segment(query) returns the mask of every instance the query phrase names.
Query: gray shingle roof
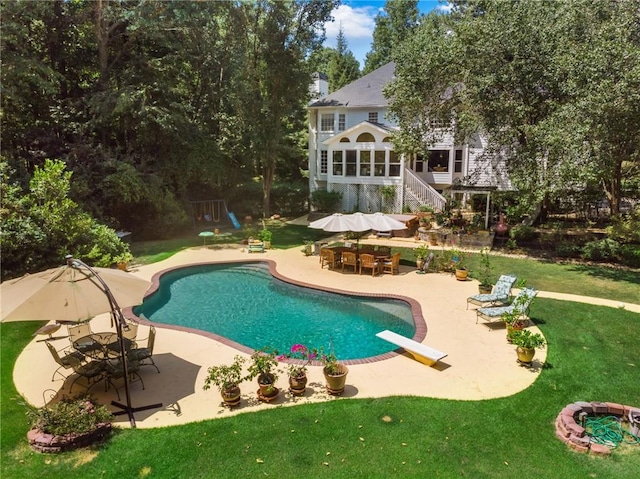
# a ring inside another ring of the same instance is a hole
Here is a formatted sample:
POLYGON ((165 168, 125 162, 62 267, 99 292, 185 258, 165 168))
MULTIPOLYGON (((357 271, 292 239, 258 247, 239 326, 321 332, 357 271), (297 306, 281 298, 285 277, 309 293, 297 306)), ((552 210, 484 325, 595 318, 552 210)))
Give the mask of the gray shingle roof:
POLYGON ((382 93, 383 87, 393 79, 395 70, 395 63, 391 62, 387 64, 332 93, 318 100, 310 105, 311 108, 317 107, 338 106, 358 107, 375 106, 387 106, 388 102, 382 93))

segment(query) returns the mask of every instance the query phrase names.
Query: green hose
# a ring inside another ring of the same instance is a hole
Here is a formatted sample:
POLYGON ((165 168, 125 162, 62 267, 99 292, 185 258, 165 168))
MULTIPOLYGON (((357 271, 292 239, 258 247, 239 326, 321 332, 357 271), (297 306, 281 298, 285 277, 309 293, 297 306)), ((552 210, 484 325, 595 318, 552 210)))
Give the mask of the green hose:
POLYGON ((617 446, 621 443, 632 444, 640 444, 640 437, 636 436, 630 432, 622 428, 620 419, 614 416, 606 416, 602 417, 587 417, 584 426, 588 435, 589 433, 591 443, 602 444, 614 449, 617 446))

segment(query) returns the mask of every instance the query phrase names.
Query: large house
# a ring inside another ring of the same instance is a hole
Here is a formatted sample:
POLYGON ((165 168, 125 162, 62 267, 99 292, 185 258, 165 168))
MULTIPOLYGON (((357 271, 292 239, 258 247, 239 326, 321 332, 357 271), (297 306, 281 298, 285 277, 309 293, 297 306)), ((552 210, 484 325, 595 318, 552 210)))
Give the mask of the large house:
MULTIPOLYGON (((342 196, 342 209, 346 212, 358 211, 367 212, 384 211, 397 213, 407 209, 415 212, 421 205, 430 205, 440 211, 447 201, 443 193, 450 191, 454 185, 471 185, 475 188, 508 188, 504 167, 497 159, 484 155, 484 142, 481 134, 469 139, 463 144, 455 144, 451 135, 443 135, 443 140, 430 146, 426 157, 418 155, 406 158, 395 152, 391 139, 398 126, 388 116, 388 102, 383 93, 383 88, 394 77, 395 63, 389 63, 334 92, 311 102, 309 106, 309 170, 310 192, 320 189, 340 192, 342 196)), ((316 85, 322 92, 322 85, 316 85)))

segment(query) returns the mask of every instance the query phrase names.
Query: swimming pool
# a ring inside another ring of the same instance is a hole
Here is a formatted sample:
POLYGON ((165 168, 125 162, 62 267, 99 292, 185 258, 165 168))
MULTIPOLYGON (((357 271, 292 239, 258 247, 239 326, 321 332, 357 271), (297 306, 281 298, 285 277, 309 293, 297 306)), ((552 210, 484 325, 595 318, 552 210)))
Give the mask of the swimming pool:
POLYGON ((411 307, 406 301, 397 299, 375 298, 334 293, 293 285, 276 278, 271 273, 268 264, 260 262, 197 265, 176 269, 161 275, 158 289, 144 300, 142 305, 134 308, 134 313, 153 322, 192 328, 216 334, 253 349, 269 347, 285 352, 294 344, 301 343, 311 347, 331 348, 340 360, 360 359, 384 354, 396 349, 393 345, 374 336, 377 332, 387 329, 411 338, 416 330, 411 307))

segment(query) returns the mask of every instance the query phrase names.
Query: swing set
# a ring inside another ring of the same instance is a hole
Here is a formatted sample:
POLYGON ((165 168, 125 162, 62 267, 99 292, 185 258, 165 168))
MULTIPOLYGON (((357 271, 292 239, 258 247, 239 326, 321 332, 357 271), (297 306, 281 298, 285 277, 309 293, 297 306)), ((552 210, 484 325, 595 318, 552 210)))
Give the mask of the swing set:
POLYGON ((196 228, 199 226, 206 225, 213 223, 219 223, 223 221, 228 224, 228 212, 225 200, 205 200, 201 201, 191 201, 193 227, 196 228))

